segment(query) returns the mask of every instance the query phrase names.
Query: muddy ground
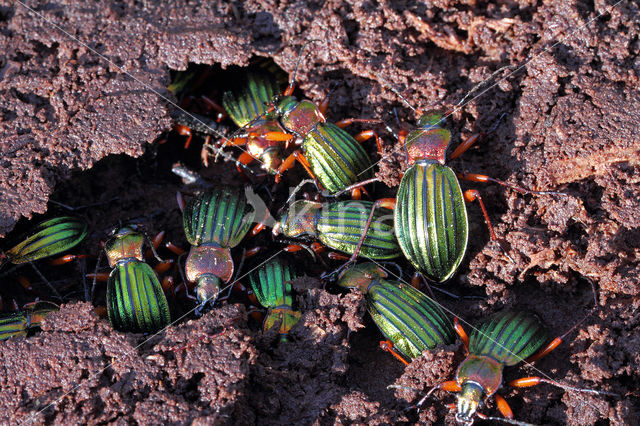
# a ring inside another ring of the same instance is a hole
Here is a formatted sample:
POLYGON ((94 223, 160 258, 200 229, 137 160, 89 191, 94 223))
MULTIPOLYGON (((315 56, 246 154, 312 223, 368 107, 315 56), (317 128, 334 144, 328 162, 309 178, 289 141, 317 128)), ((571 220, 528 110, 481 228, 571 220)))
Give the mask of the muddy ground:
MULTIPOLYGON (((531 370, 508 369, 506 379, 543 373, 561 382, 619 393, 621 398, 586 396, 547 386, 503 391, 519 420, 540 424, 639 424, 639 355, 640 171, 638 167, 640 107, 639 9, 631 2, 591 2, 415 2, 411 1, 303 2, 164 2, 19 2, 0 0, 0 201, 0 235, 16 236, 35 219, 65 212, 57 202, 73 206, 90 223, 90 234, 78 251, 97 254, 100 241, 118 221, 133 219, 155 232, 164 228, 169 239, 186 247, 174 196, 184 186, 169 170, 176 159, 199 168, 197 146, 184 152, 181 137, 169 133, 174 97, 167 89, 171 70, 184 70, 191 62, 219 67, 244 66, 257 57, 271 57, 287 74, 293 72, 301 45, 315 39, 296 74, 300 93, 318 102, 333 89, 328 118, 377 117, 398 130, 393 108, 406 129, 417 118, 387 86, 392 85, 416 108, 451 108, 463 99, 470 100, 448 120, 455 140, 490 128, 502 117, 495 132, 450 165, 456 170, 483 173, 533 189, 561 191, 568 196, 523 196, 500 186, 464 183, 464 188, 479 188, 497 232, 513 260, 509 260, 490 238, 478 205, 469 207, 471 239, 465 262, 446 288, 455 293, 482 296, 483 300, 455 300, 441 295, 438 300, 469 324, 504 307, 537 311, 554 334, 562 334, 592 308, 591 282, 596 286, 600 310, 566 338, 565 343, 531 370), (471 95, 464 96, 499 69, 509 65, 471 95)), ((67 303, 46 321, 41 334, 0 342, 1 423, 259 423, 263 424, 453 422, 444 404, 454 399, 440 394, 419 413, 404 410, 428 387, 452 377, 463 354, 460 344, 424 355, 406 368, 376 346, 381 336, 367 315, 360 295, 338 291, 314 278, 321 269, 302 257, 310 277, 299 280, 298 303, 303 315, 288 344, 276 345, 276 335, 263 333, 248 319, 243 305, 229 304, 196 319, 184 320, 153 337, 113 331, 84 301, 83 269, 93 269, 92 261, 54 269, 42 264, 43 273, 59 288, 67 303), (185 350, 170 350, 207 335, 212 337, 185 350), (391 383, 419 390, 387 389, 391 383)), ((52 296, 34 275, 33 291, 21 290, 13 273, 3 277, 1 292, 6 311, 14 298, 20 304, 52 296)), ((393 137, 380 127, 386 150, 378 175, 393 188, 402 169, 402 154, 393 137)), ((219 163, 200 171, 207 179, 224 184, 239 184, 232 165, 219 163)), ((176 299, 174 318, 189 308, 188 302, 176 299)), ((286 181, 294 185, 304 174, 295 170, 286 181)), ((374 196, 393 194, 381 184, 374 196)), ((103 303, 104 288, 98 289, 95 304, 103 303)), ((494 405, 483 411, 496 416, 494 405)))

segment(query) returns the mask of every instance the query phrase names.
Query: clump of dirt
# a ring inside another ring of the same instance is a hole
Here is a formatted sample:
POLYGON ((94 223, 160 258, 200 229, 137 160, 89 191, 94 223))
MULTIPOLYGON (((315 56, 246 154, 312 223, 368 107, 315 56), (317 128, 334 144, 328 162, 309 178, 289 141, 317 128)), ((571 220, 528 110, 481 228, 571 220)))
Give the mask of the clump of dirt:
MULTIPOLYGON (((454 293, 484 296, 483 300, 438 299, 468 325, 504 307, 537 311, 554 335, 561 335, 591 310, 593 282, 600 309, 571 334, 558 349, 530 369, 507 369, 505 380, 543 373, 563 383, 618 393, 620 398, 586 395, 542 385, 535 388, 502 391, 519 419, 537 423, 638 423, 639 340, 640 241, 637 220, 639 135, 638 6, 630 1, 615 5, 560 2, 491 4, 471 2, 332 2, 183 3, 175 0, 159 8, 152 2, 64 3, 29 11, 17 2, 0 2, 0 87, 3 103, 0 107, 0 236, 10 232, 20 217, 46 211, 48 197, 74 206, 93 205, 77 212, 89 221, 91 231, 82 249, 95 254, 108 228, 127 218, 141 220, 151 230, 165 229, 169 239, 185 246, 174 195, 183 185, 168 172, 174 159, 194 155, 166 145, 145 146, 170 128, 169 68, 184 69, 191 63, 245 66, 255 56, 270 57, 291 76, 303 45, 313 39, 298 66, 297 83, 304 95, 318 102, 331 91, 330 121, 353 116, 379 118, 395 130, 412 128, 416 117, 391 88, 398 90, 415 109, 447 109, 467 100, 449 119, 454 144, 475 132, 497 129, 449 166, 457 171, 481 173, 532 189, 560 192, 564 195, 522 195, 498 185, 462 184, 480 190, 496 232, 511 259, 490 238, 479 206, 469 205, 471 239, 465 262, 446 288, 454 293), (115 154, 143 155, 140 160, 111 156, 115 154)), ((428 401, 421 413, 403 411, 434 383, 452 378, 464 351, 457 345, 418 357, 407 369, 376 346, 381 336, 365 315, 361 296, 322 290, 312 280, 298 291, 303 318, 287 343, 276 344, 276 336, 246 324, 244 307, 229 304, 196 320, 180 323, 153 337, 116 332, 85 303, 70 303, 46 320, 41 334, 1 342, 2 421, 140 422, 305 423, 452 421, 443 404, 453 401, 443 393, 428 401), (206 335, 211 338, 185 350, 169 351, 206 335)), ((390 185, 397 184, 404 165, 404 148, 380 125, 385 148, 378 175, 390 185)), ((71 266, 59 273, 45 268, 45 273, 70 300, 83 300, 82 268, 71 266)), ((217 164, 202 173, 219 184, 238 184, 231 164, 217 164)), ((10 283, 1 296, 22 302, 50 296, 41 284, 27 295, 10 283)), ((378 188, 375 196, 393 195, 393 189, 378 188)), ((498 414, 491 403, 483 412, 498 414)))

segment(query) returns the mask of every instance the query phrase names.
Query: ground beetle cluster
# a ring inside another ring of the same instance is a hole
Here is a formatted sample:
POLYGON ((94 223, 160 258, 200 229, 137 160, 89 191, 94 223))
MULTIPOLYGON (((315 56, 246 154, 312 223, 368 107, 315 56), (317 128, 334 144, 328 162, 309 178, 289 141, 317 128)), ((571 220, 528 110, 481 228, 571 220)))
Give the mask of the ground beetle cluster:
MULTIPOLYGON (((236 86, 224 91, 218 99, 191 96, 197 89, 193 82, 199 80, 187 72, 177 76, 171 88, 181 100, 206 105, 204 117, 210 125, 196 127, 190 113, 177 120, 174 132, 187 137, 185 149, 199 136, 203 141, 201 157, 206 166, 220 156, 234 161, 241 176, 269 195, 283 192, 284 173, 299 162, 308 176, 282 204, 258 211, 247 195, 249 188, 216 186, 189 190, 188 201, 178 196, 186 239, 190 245, 188 254, 176 247, 177 260, 169 262, 183 282, 179 287, 158 279, 156 272, 170 269, 164 261, 154 269, 146 263, 143 247, 148 243, 154 256, 158 243, 134 223, 117 227, 103 246, 111 272, 90 277, 107 279, 106 314, 115 329, 128 332, 156 333, 171 323, 171 306, 166 296, 180 287, 193 302, 197 316, 223 302, 234 288, 244 292, 251 311, 259 313, 265 332, 276 326, 283 345, 303 314, 296 307, 293 281, 306 271, 294 266, 291 256, 310 257, 321 264, 325 285, 361 291, 372 319, 386 339, 380 346, 406 364, 426 351, 461 339, 467 353, 453 379, 435 386, 415 405, 418 410, 437 389, 458 393, 455 415, 457 423, 471 425, 476 417, 500 420, 480 413, 487 399, 494 397, 505 422, 518 424, 507 402, 496 392, 503 386, 502 368, 538 359, 557 347, 564 336, 548 341, 548 334, 536 314, 501 311, 475 325, 469 337, 450 311, 421 290, 420 276, 434 284, 443 283, 455 275, 464 258, 470 234, 465 202, 479 201, 492 239, 497 239, 478 191, 461 189, 459 178, 480 182, 493 181, 525 193, 550 194, 526 190, 483 175, 458 174, 444 163, 458 157, 483 136, 473 134, 446 157, 452 134, 442 125, 448 113, 419 112, 418 129, 397 136, 406 153, 406 165, 395 199, 360 200, 363 194, 373 193, 374 163, 361 143, 373 139, 380 153, 383 141, 374 130, 364 130, 353 137, 342 128, 353 123, 377 124, 380 120, 349 118, 332 124, 324 117, 329 103, 294 98, 295 73, 284 90, 280 89, 282 78, 262 63, 239 73, 236 86), (269 247, 257 246, 234 258, 231 251, 247 239, 258 235, 267 226, 271 226, 274 241, 269 247), (411 284, 402 281, 402 272, 393 279, 387 267, 403 269, 398 264, 410 264, 416 270, 411 284), (238 271, 255 256, 266 260, 247 270, 246 286, 237 286, 238 271), (228 117, 240 128, 229 135, 220 136, 216 125, 228 117), (315 182, 316 196, 305 193, 305 199, 297 199, 303 183, 315 182), (269 224, 261 217, 270 217, 273 210, 278 219, 269 224), (258 163, 262 173, 257 173, 253 164, 258 163), (276 245, 280 251, 269 252, 276 245)), ((29 263, 70 250, 86 236, 87 225, 75 217, 58 217, 38 224, 2 255, 3 261, 15 264, 29 263)), ((37 302, 0 318, 0 339, 27 334, 57 307, 37 302)), ((580 389, 541 377, 526 377, 509 382, 510 386, 525 387, 545 382, 572 391, 606 394, 595 390, 580 389)), ((57 262, 65 262, 78 256, 68 256, 57 262)), ((280 200, 275 194, 270 201, 280 200)))

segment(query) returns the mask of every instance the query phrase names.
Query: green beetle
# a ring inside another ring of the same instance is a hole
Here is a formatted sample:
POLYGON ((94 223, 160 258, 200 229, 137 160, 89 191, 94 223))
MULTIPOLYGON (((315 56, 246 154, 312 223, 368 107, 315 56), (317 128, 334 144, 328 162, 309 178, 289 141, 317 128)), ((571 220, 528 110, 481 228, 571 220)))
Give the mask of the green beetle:
POLYGON ((223 107, 233 121, 243 129, 241 134, 236 133, 232 139, 226 139, 219 149, 210 149, 217 154, 227 145, 242 145, 246 146, 246 151, 241 154, 236 163, 239 170, 243 169, 255 160, 259 161, 265 171, 272 174, 276 173, 283 160, 284 154, 283 142, 287 142, 293 138, 280 124, 275 114, 267 111, 268 105, 280 92, 279 85, 275 76, 265 72, 247 72, 242 78, 243 84, 235 90, 227 91, 223 94, 223 107))
POLYGON ((51 313, 57 311, 58 307, 47 306, 41 302, 37 302, 22 311, 4 314, 0 316, 0 341, 16 336, 27 336, 29 331, 40 326, 45 317, 51 313))
POLYGON ((199 302, 203 304, 215 299, 218 294, 222 282, 227 282, 233 277, 234 265, 230 249, 238 245, 248 232, 254 219, 255 211, 253 207, 249 205, 245 195, 240 189, 224 188, 213 188, 202 193, 191 199, 185 206, 183 212, 183 224, 186 237, 191 246, 185 265, 186 280, 197 283, 196 291, 199 302))
MULTIPOLYGON (((282 173, 293 165, 296 160, 300 162, 311 176, 330 194, 334 194, 363 180, 370 179, 373 175, 373 167, 370 159, 359 142, 375 136, 379 146, 378 136, 369 131, 362 132, 354 138, 336 124, 326 122, 323 112, 324 107, 319 107, 309 100, 297 101, 291 94, 293 88, 290 84, 284 96, 274 103, 274 110, 280 118, 280 123, 285 130, 297 136, 301 144, 301 150, 293 152, 279 167, 275 182, 279 182, 282 173)), ((370 122, 374 120, 352 120, 343 120, 340 125, 347 124, 355 121, 370 122)), ((359 188, 355 188, 352 192, 358 199, 359 188)))
POLYGON ((79 218, 64 216, 44 221, 35 226, 30 232, 20 238, 21 242, 12 248, 6 251, 4 255, 12 264, 21 264, 34 261, 51 256, 57 255, 74 247, 82 241, 86 235, 87 231, 87 224, 79 218))
POLYGON ((405 141, 408 152, 409 168, 405 171, 398 189, 394 214, 395 231, 401 248, 404 254, 417 269, 435 282, 443 282, 450 278, 458 268, 464 256, 468 241, 468 220, 464 197, 456 175, 451 168, 445 165, 445 152, 451 137, 449 130, 439 127, 442 116, 436 114, 424 114, 419 121, 420 127, 407 135, 405 141))
POLYGON ((128 225, 113 232, 111 238, 105 243, 105 251, 110 265, 113 269, 108 277, 106 298, 108 317, 110 322, 115 329, 123 331, 153 333, 170 324, 171 318, 168 304, 163 290, 153 269, 143 261, 142 248, 144 244, 145 238, 136 225, 128 225))
MULTIPOLYGON (((350 254, 354 253, 364 231, 373 203, 369 201, 359 200, 340 201, 326 204, 305 200, 298 200, 293 203, 274 226, 273 234, 277 236, 281 233, 286 237, 295 238, 305 236, 312 238, 317 238, 325 245, 336 250, 350 254)), ((390 220, 391 211, 376 209, 359 254, 367 258, 382 260, 397 258, 401 253, 391 224, 383 220, 387 214, 390 220)))
MULTIPOLYGON (((523 361, 532 362, 543 357, 556 348, 561 343, 564 336, 557 337, 547 344, 548 333, 537 315, 525 312, 506 310, 498 312, 480 322, 468 337, 460 325, 456 324, 456 330, 464 342, 468 355, 457 368, 455 380, 443 382, 429 391, 415 406, 419 407, 436 390, 440 389, 458 393, 455 416, 457 423, 469 426, 473 424, 475 417, 493 420, 501 420, 500 418, 488 417, 478 412, 488 398, 495 397, 499 411, 512 423, 521 424, 512 420, 515 416, 505 399, 497 393, 503 383, 503 367, 513 366, 523 361)), ((596 390, 572 387, 546 378, 532 376, 513 380, 507 384, 513 387, 528 387, 543 383, 550 384, 568 390, 603 395, 616 396, 610 393, 596 390)), ((588 317, 588 313, 574 328, 588 317)))
MULTIPOLYGON (((338 285, 348 288, 359 288, 366 296, 368 310, 380 330, 384 335, 401 354, 410 359, 420 356, 423 351, 454 342, 456 335, 450 320, 435 301, 410 285, 399 285, 387 280, 387 274, 383 269, 372 263, 364 263, 352 267, 343 271, 338 278, 338 285)), ((381 346, 386 350, 393 352, 389 346, 381 346)), ((397 357, 406 364, 408 363, 401 358, 397 357)))
POLYGON ((301 316, 300 312, 293 310, 292 288, 291 281, 296 278, 295 271, 291 265, 279 256, 278 256, 264 264, 250 274, 249 279, 252 288, 255 295, 262 306, 268 309, 263 325, 265 331, 270 330, 279 320, 280 324, 279 332, 281 337, 281 341, 287 341, 287 335, 291 329, 299 320, 301 316))

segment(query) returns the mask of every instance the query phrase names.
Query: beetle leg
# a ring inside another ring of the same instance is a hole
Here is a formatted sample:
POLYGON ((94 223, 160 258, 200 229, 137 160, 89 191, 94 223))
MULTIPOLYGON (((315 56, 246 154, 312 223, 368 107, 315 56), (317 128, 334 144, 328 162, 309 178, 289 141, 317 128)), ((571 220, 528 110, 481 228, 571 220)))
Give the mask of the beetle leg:
POLYGON ((24 276, 23 275, 19 275, 17 278, 17 279, 19 283, 23 288, 24 290, 28 292, 32 291, 32 285, 30 281, 24 276))
POLYGON ((173 277, 169 276, 165 276, 167 277, 164 277, 161 283, 161 285, 165 293, 171 294, 173 292, 171 291, 174 287, 174 281, 173 277))
POLYGON ((304 167, 307 172, 314 180, 318 188, 322 189, 321 185, 319 184, 315 175, 311 169, 311 167, 308 161, 304 155, 298 150, 296 150, 285 159, 280 166, 277 171, 275 179, 276 183, 279 183, 281 179, 282 173, 292 167, 296 160, 304 167))
POLYGON ((162 274, 168 271, 174 263, 174 261, 170 259, 159 263, 153 267, 153 270, 158 274, 162 274))
POLYGON ((318 103, 318 109, 323 116, 325 115, 329 105, 330 101, 330 94, 328 94, 322 101, 318 103))
POLYGON ((475 190, 468 190, 464 192, 464 198, 466 202, 470 203, 476 200, 478 201, 481 207, 484 216, 488 226, 492 240, 497 240, 497 237, 494 231, 490 220, 484 203, 480 195, 479 191, 475 190))
POLYGON ((294 253, 299 251, 303 249, 310 251, 316 254, 318 254, 324 251, 325 251, 325 247, 321 244, 316 242, 313 242, 310 247, 302 246, 304 245, 295 244, 291 244, 283 248, 283 250, 288 252, 290 253, 294 253))
POLYGON ((411 285, 415 288, 419 290, 420 290, 422 286, 421 284, 422 278, 420 273, 416 271, 413 275, 411 281, 411 285))
POLYGON ((469 352, 469 337, 460 323, 458 317, 454 317, 454 328, 456 332, 460 337, 464 345, 466 353, 468 354, 469 352))
POLYGON ((361 132, 354 136, 355 140, 362 143, 363 142, 371 138, 375 138, 378 153, 382 155, 382 142, 380 138, 376 132, 372 130, 366 130, 361 132))
POLYGON ((503 416, 508 419, 513 419, 514 415, 512 410, 507 402, 501 395, 495 393, 495 397, 498 409, 503 416))
POLYGON ((179 256, 183 255, 187 252, 185 250, 171 242, 166 242, 165 245, 165 247, 173 253, 179 256))
POLYGON ((551 191, 539 191, 527 189, 516 185, 511 184, 501 180, 484 175, 480 174, 470 173, 458 173, 457 176, 461 179, 467 180, 469 181, 486 183, 487 182, 493 182, 505 187, 512 189, 519 193, 524 194, 551 195, 564 195, 566 196, 569 195, 561 192, 551 191))
POLYGON ((207 106, 208 107, 218 112, 216 119, 218 123, 222 121, 223 119, 227 117, 227 114, 224 108, 220 105, 208 97, 202 94, 201 98, 207 106))
POLYGON ((278 142, 288 142, 295 138, 294 137, 293 135, 288 133, 275 131, 271 131, 273 132, 267 132, 261 135, 258 135, 269 141, 278 142))
POLYGON ((74 260, 90 257, 90 255, 75 255, 69 254, 67 255, 61 256, 61 257, 49 260, 49 264, 55 266, 57 266, 65 264, 70 262, 74 260))
POLYGON ((260 252, 263 248, 263 247, 258 246, 248 250, 247 250, 244 256, 245 258, 249 258, 255 255, 260 252))
POLYGON ((322 189, 321 185, 317 182, 317 178, 313 172, 309 163, 305 156, 299 151, 294 151, 293 154, 292 154, 305 169, 312 179, 313 178, 315 182, 316 180, 316 186, 321 189, 322 189))
POLYGON ((108 272, 105 272, 101 273, 90 273, 86 275, 87 278, 94 279, 101 282, 106 282, 108 279, 110 274, 108 272))
POLYGON ((266 224, 262 222, 260 222, 250 231, 249 235, 252 237, 256 235, 266 228, 266 224))
POLYGON ((351 191, 351 198, 355 200, 360 200, 362 195, 361 187, 356 187, 358 188, 353 188, 351 191))
POLYGON ((294 253, 299 251, 303 249, 304 248, 300 245, 294 244, 289 244, 283 248, 283 250, 290 253, 294 253))
MULTIPOLYGON (((474 144, 481 138, 485 138, 488 134, 492 134, 498 127, 498 126, 506 114, 503 113, 494 124, 487 132, 483 132, 475 133, 466 138, 453 152, 449 157, 450 160, 456 158, 461 155, 465 152, 474 144)), ((455 108, 450 110, 445 113, 446 116, 450 115, 454 112, 455 108)))
POLYGON ((190 145, 193 136, 190 128, 186 126, 178 124, 174 125, 173 130, 182 136, 187 136, 187 139, 184 145, 184 149, 187 149, 190 145))
POLYGON ((176 200, 179 208, 182 213, 186 204, 186 203, 182 194, 180 191, 177 191, 176 196, 176 200))
POLYGON ((477 199, 480 205, 488 227, 491 236, 491 240, 497 241, 499 246, 505 255, 511 262, 516 263, 511 257, 506 249, 498 239, 495 233, 487 212, 486 208, 480 194, 477 190, 468 190, 463 193, 465 201, 469 203, 474 201, 477 199))
POLYGON ((244 168, 254 161, 256 159, 247 152, 243 152, 238 158, 236 162, 236 166, 237 170, 240 174, 244 175, 244 168))
POLYGON ((409 365, 409 362, 408 362, 398 353, 393 349, 393 344, 390 340, 386 340, 384 341, 380 341, 379 345, 381 349, 391 354, 397 359, 402 362, 405 366, 409 365))
POLYGON ((412 408, 419 408, 435 391, 440 389, 444 390, 448 392, 458 392, 462 389, 454 379, 450 381, 446 381, 439 384, 430 389, 412 408))
POLYGON ((586 393, 590 393, 600 395, 618 396, 617 394, 605 391, 601 391, 593 389, 583 388, 579 388, 563 384, 559 382, 552 380, 536 376, 531 376, 514 380, 508 383, 509 386, 520 388, 529 387, 535 386, 541 383, 545 383, 567 390, 586 393))
POLYGON ((456 148, 450 156, 449 154, 449 160, 455 159, 461 155, 465 152, 482 137, 487 135, 483 132, 473 134, 467 138, 461 143, 456 148))
POLYGON ((558 346, 562 343, 562 339, 559 337, 554 338, 548 345, 541 350, 527 358, 525 362, 533 362, 542 358, 554 350, 558 346))
POLYGON ((244 136, 242 137, 235 137, 232 139, 223 139, 225 140, 221 143, 223 144, 218 143, 219 146, 225 146, 223 147, 230 146, 237 146, 246 145, 248 137, 244 136))
POLYGON ((280 182, 282 175, 285 171, 291 168, 294 164, 296 160, 296 156, 294 155, 295 151, 294 153, 290 154, 281 164, 278 169, 275 178, 275 182, 278 183, 280 182))
POLYGON ((334 252, 329 252, 327 255, 328 258, 332 260, 335 260, 346 261, 350 259, 350 257, 346 255, 340 253, 334 252))

